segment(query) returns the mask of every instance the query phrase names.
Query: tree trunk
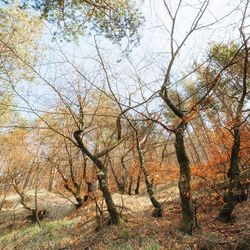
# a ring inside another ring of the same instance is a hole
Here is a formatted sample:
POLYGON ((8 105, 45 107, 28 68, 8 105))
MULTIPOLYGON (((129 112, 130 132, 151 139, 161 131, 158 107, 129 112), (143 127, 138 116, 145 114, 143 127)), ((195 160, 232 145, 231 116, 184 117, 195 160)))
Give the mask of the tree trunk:
POLYGON ((110 223, 113 224, 119 224, 120 222, 120 217, 119 213, 118 213, 112 198, 109 188, 108 189, 107 176, 105 172, 104 174, 102 174, 98 175, 98 179, 101 192, 102 191, 104 199, 106 203, 108 212, 109 212, 110 218, 110 223))
POLYGON ((132 190, 133 180, 133 176, 131 176, 130 179, 128 190, 128 195, 132 195, 132 190))
MULTIPOLYGON (((201 142, 199 134, 196 132, 199 131, 199 127, 198 129, 196 125, 195 127, 191 121, 190 124, 198 141, 199 145, 199 147, 201 150, 203 154, 206 161, 207 162, 209 161, 208 154, 207 156, 206 150, 205 150, 203 145, 205 145, 201 142)), ((202 162, 200 157, 199 161, 202 162)), ((198 151, 197 154, 199 155, 198 151)))
POLYGON ((197 150, 197 146, 195 145, 193 141, 192 136, 187 128, 187 131, 188 137, 192 147, 193 151, 195 155, 195 158, 193 155, 191 149, 188 148, 192 159, 193 159, 193 161, 196 166, 202 163, 201 162, 201 161, 199 153, 197 150), (197 159, 197 163, 196 161, 197 159))
POLYGON ((224 222, 228 222, 232 221, 232 214, 236 204, 240 199, 240 175, 239 164, 240 140, 240 132, 239 128, 235 128, 234 131, 234 139, 233 146, 231 152, 231 157, 230 166, 227 176, 228 174, 229 180, 229 185, 228 190, 224 197, 225 203, 219 214, 218 218, 219 220, 224 222))
POLYGON ((151 214, 155 217, 161 217, 162 215, 162 207, 160 203, 156 200, 153 189, 153 186, 149 176, 149 174, 145 166, 144 155, 144 154, 139 142, 138 141, 137 148, 138 152, 140 161, 140 165, 142 172, 143 172, 146 186, 148 195, 149 195, 150 200, 155 209, 153 213, 151 214))
POLYGON ((137 178, 136 186, 135 191, 134 191, 137 196, 139 193, 140 186, 141 176, 141 169, 140 171, 137 178))
POLYGON ((80 134, 83 132, 80 130, 74 132, 74 137, 78 143, 78 147, 82 150, 82 152, 86 154, 94 164, 95 166, 99 171, 99 173, 97 177, 99 182, 99 186, 102 193, 107 206, 107 209, 109 213, 110 217, 110 223, 113 224, 119 224, 121 220, 118 212, 113 201, 111 193, 108 186, 107 174, 107 170, 103 164, 96 155, 94 155, 87 149, 83 143, 80 134))
MULTIPOLYGON (((232 213, 238 201, 240 201, 241 195, 240 171, 239 166, 240 141, 240 128, 244 121, 242 121, 242 114, 246 96, 248 92, 247 90, 248 78, 249 49, 248 44, 248 40, 245 35, 243 28, 244 18, 240 29, 241 37, 243 41, 244 49, 244 62, 243 66, 242 87, 242 91, 240 99, 239 98, 236 114, 234 118, 235 122, 233 132, 234 140, 231 152, 230 164, 230 168, 228 172, 229 182, 229 186, 228 191, 225 195, 225 201, 226 203, 220 212, 218 218, 222 221, 228 222, 232 220, 232 213)), ((248 1, 245 10, 246 12, 248 5, 248 1)))
POLYGON ((33 164, 31 164, 31 165, 28 172, 26 177, 22 188, 23 190, 27 188, 30 181, 33 168, 33 164))
POLYGON ((51 166, 49 178, 48 188, 48 192, 52 192, 54 180, 54 175, 55 173, 54 168, 55 167, 51 166))
POLYGON ((182 216, 180 226, 180 230, 188 234, 192 234, 192 230, 194 225, 194 221, 193 208, 191 194, 190 181, 191 177, 190 172, 190 163, 188 157, 186 153, 184 142, 184 132, 186 127, 186 123, 181 123, 179 127, 174 131, 175 133, 175 146, 177 158, 179 165, 180 169, 179 186, 180 193, 181 203, 182 216))
POLYGON ((124 171, 123 170, 122 177, 122 185, 124 188, 124 193, 126 188, 126 187, 129 180, 129 177, 130 175, 126 167, 125 160, 124 162, 125 156, 125 155, 121 157, 121 165, 124 171))
POLYGON ((116 183, 116 185, 120 193, 124 194, 125 190, 124 182, 120 181, 118 177, 115 172, 111 159, 109 157, 110 167, 116 183))

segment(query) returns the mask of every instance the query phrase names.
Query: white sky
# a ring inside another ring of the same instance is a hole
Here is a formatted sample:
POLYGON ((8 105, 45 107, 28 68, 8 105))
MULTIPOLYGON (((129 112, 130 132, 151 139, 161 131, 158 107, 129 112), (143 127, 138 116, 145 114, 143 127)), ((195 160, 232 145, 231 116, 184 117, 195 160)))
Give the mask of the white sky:
MULTIPOLYGON (((152 81, 161 78, 161 69, 165 68, 168 62, 170 47, 168 30, 171 24, 162 0, 145 0, 142 7, 146 20, 143 26, 142 38, 138 47, 134 49, 130 55, 130 59, 136 67, 139 75, 145 83, 153 82, 146 91, 149 95, 151 90, 153 91, 159 89, 160 84, 152 81)), ((209 46, 212 42, 227 42, 239 38, 239 34, 238 29, 241 16, 241 11, 236 11, 222 20, 217 24, 194 33, 187 42, 181 51, 174 67, 173 75, 178 75, 186 71, 192 64, 194 59, 200 60, 208 50, 209 46)), ((129 92, 131 93, 137 89, 130 77, 135 78, 132 67, 123 57, 119 48, 101 37, 98 43, 101 48, 101 52, 106 62, 108 62, 111 68, 113 73, 116 72, 118 80, 117 84, 118 88, 114 85, 114 90, 122 95, 127 97, 129 92)), ((48 81, 54 82, 63 89, 67 84, 67 80, 71 80, 79 77, 71 66, 67 64, 57 63, 65 60, 55 44, 51 44, 47 35, 43 40, 48 47, 52 46, 54 50, 48 50, 46 57, 46 66, 41 67, 40 71, 48 81)), ((94 46, 93 37, 81 38, 78 46, 73 42, 62 47, 62 50, 83 73, 88 72, 89 77, 93 79, 97 66, 94 60, 90 58, 96 57, 96 52, 94 46)), ((197 12, 202 1, 196 0, 185 0, 177 17, 175 38, 179 43, 188 30, 193 19, 197 12)), ((229 13, 238 5, 242 8, 244 1, 220 0, 211 0, 209 7, 201 22, 202 26, 220 19, 229 13)), ((38 107, 44 107, 44 104, 48 105, 55 100, 47 87, 38 85, 33 88, 29 86, 28 89, 31 102, 38 107)), ((166 0, 167 3, 171 2, 171 6, 174 11, 178 0, 166 0)), ((23 88, 22 92, 27 92, 27 88, 23 88)), ((138 92, 133 98, 138 99, 138 92)), ((43 81, 39 80, 40 84, 43 81)))

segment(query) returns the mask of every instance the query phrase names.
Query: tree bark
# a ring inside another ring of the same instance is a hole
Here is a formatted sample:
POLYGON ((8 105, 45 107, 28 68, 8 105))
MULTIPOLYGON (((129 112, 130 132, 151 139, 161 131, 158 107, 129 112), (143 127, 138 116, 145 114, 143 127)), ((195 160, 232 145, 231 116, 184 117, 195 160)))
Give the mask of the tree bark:
POLYGON ((143 151, 139 142, 137 142, 137 148, 139 156, 140 161, 140 165, 142 172, 143 172, 146 186, 148 195, 149 195, 150 200, 155 209, 153 213, 151 214, 155 217, 161 217, 162 215, 162 207, 160 203, 160 202, 157 201, 154 194, 152 182, 151 182, 148 171, 145 166, 144 155, 143 151))
POLYGON ((190 172, 190 163, 185 149, 184 140, 184 132, 186 128, 186 123, 182 122, 174 131, 175 135, 175 146, 177 158, 179 165, 180 168, 179 187, 181 202, 182 217, 181 219, 180 226, 180 230, 188 234, 192 234, 192 230, 194 226, 194 222, 193 207, 191 195, 190 181, 191 177, 190 172))
POLYGON ((113 224, 119 224, 120 222, 120 216, 116 208, 112 198, 111 193, 108 186, 107 177, 107 175, 104 171, 104 174, 100 174, 99 173, 98 178, 100 189, 102 191, 104 199, 106 203, 108 212, 109 212, 110 218, 110 223, 113 224))
POLYGON ((84 145, 80 136, 82 132, 83 131, 79 130, 74 132, 74 137, 78 144, 78 146, 82 151, 82 152, 86 154, 94 164, 95 166, 99 171, 99 173, 97 177, 98 178, 100 190, 102 191, 103 196, 106 203, 108 212, 110 217, 110 223, 113 224, 119 224, 121 220, 118 212, 113 201, 111 193, 108 186, 107 170, 106 168, 96 155, 93 155, 84 145))
POLYGON ((111 171, 114 177, 116 184, 117 187, 120 193, 121 192, 123 195, 125 191, 125 187, 123 182, 119 180, 118 176, 116 174, 114 169, 113 164, 110 158, 109 159, 109 160, 111 171))
POLYGON ((242 119, 242 115, 245 99, 247 95, 248 73, 248 68, 249 52, 248 41, 243 30, 243 25, 245 20, 245 16, 248 6, 249 2, 248 0, 245 9, 243 16, 242 23, 240 29, 241 37, 243 41, 244 49, 244 54, 242 82, 242 92, 240 98, 238 102, 236 114, 234 118, 234 123, 233 134, 234 138, 233 145, 231 150, 230 167, 228 172, 229 182, 228 192, 225 195, 225 204, 221 210, 219 214, 218 219, 225 222, 228 222, 232 220, 232 214, 234 209, 237 202, 241 200, 241 195, 242 189, 241 191, 240 174, 239 164, 240 144, 241 144, 240 140, 241 134, 240 130, 241 126, 244 122, 242 119))
POLYGON ((224 199, 225 203, 221 210, 219 214, 218 219, 223 222, 229 222, 233 220, 232 214, 235 207, 235 206, 240 199, 240 175, 239 164, 240 140, 240 132, 239 128, 235 128, 234 131, 234 140, 231 153, 230 162, 230 166, 227 176, 228 174, 229 180, 229 185, 227 193, 224 195, 224 199))
POLYGON ((128 195, 132 195, 132 190, 133 180, 133 176, 130 177, 130 178, 128 190, 128 195))
POLYGON ((134 191, 137 196, 139 193, 140 186, 141 176, 141 171, 140 169, 137 179, 136 186, 135 191, 134 191))
POLYGON ((48 188, 48 192, 52 192, 54 180, 54 176, 55 172, 53 166, 51 166, 49 178, 48 188))

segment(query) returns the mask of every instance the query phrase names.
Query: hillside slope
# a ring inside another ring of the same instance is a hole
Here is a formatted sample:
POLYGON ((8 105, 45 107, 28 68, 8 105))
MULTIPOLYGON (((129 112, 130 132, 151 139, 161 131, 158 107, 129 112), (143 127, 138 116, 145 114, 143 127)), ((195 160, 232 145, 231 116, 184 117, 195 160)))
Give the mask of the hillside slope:
MULTIPOLYGON (((198 224, 199 224, 192 237, 184 235, 178 231, 178 227, 180 212, 178 197, 178 190, 175 182, 174 184, 159 187, 158 192, 158 197, 164 205, 164 213, 162 218, 153 218, 151 215, 152 207, 146 193, 135 196, 131 196, 118 194, 113 195, 115 201, 123 216, 124 222, 118 226, 108 226, 106 212, 96 223, 96 208, 93 202, 88 204, 83 208, 76 210, 71 202, 57 194, 45 192, 44 190, 39 190, 39 205, 49 210, 49 217, 42 221, 41 227, 28 221, 26 217, 29 214, 18 204, 18 196, 14 195, 7 196, 5 205, 0 215, 0 220, 1 224, 0 229, 0 249, 104 249, 173 249, 235 249, 237 245, 242 244, 250 238, 250 203, 249 201, 238 204, 235 213, 235 222, 230 224, 223 224, 215 219, 221 205, 219 200, 216 204, 207 197, 203 197, 203 205, 199 207, 197 214, 198 224)), ((99 206, 104 203, 99 199, 99 206)), ((32 198, 32 190, 28 194, 32 198)), ((239 249, 250 249, 250 248, 236 248, 239 249)))

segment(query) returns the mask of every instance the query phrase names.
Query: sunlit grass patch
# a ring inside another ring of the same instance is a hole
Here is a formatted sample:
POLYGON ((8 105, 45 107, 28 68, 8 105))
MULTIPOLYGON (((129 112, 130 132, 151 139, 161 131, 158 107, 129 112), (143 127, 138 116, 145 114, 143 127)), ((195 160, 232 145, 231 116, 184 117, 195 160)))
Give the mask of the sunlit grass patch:
POLYGON ((52 249, 59 245, 64 243, 71 239, 72 234, 71 233, 77 222, 75 218, 74 220, 63 220, 44 223, 40 227, 37 225, 27 226, 20 229, 16 231, 11 232, 4 235, 0 236, 0 248, 15 249, 46 249, 44 248, 52 249))

